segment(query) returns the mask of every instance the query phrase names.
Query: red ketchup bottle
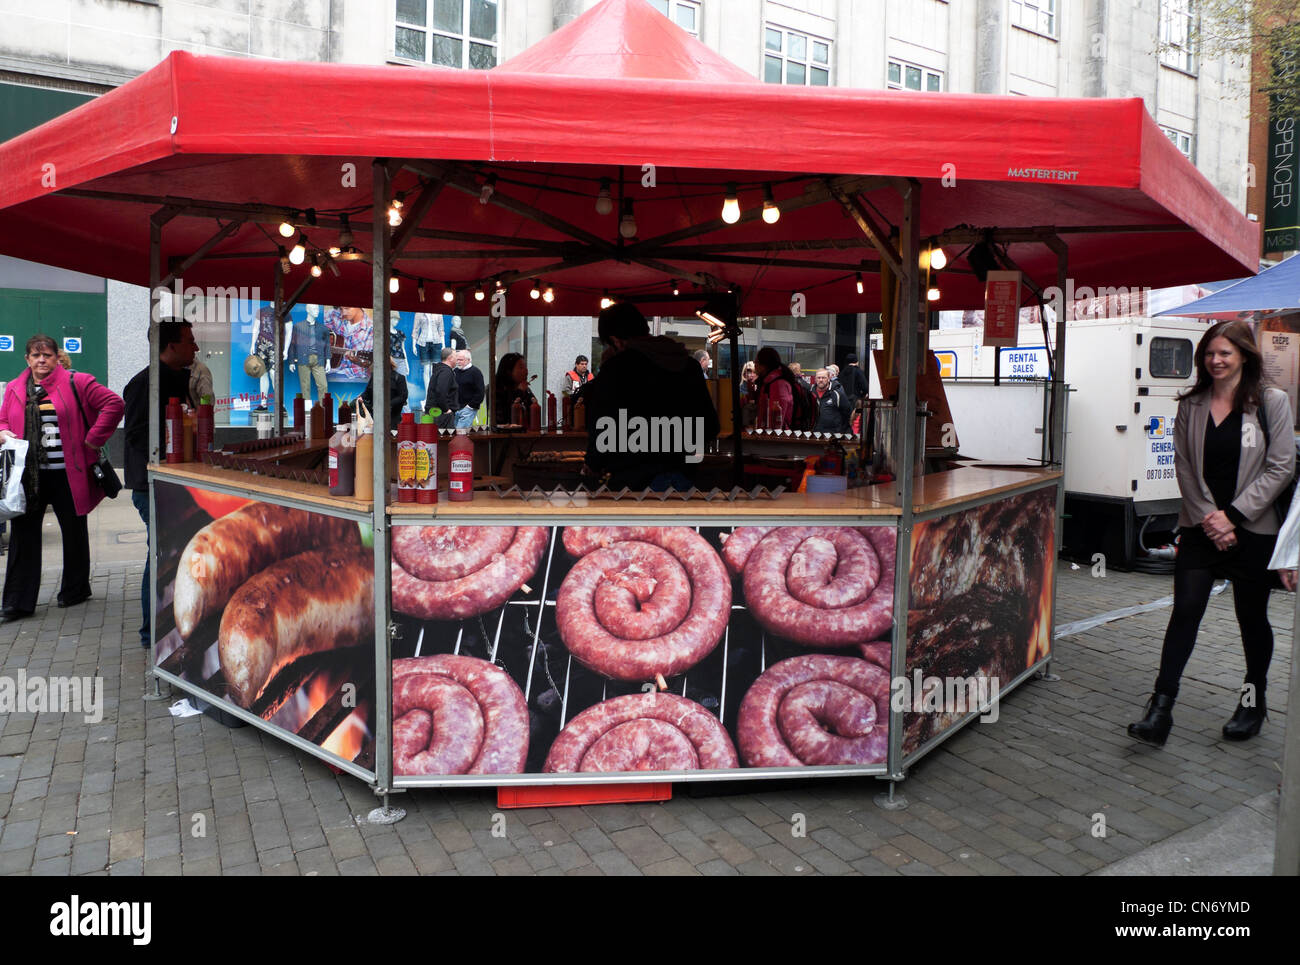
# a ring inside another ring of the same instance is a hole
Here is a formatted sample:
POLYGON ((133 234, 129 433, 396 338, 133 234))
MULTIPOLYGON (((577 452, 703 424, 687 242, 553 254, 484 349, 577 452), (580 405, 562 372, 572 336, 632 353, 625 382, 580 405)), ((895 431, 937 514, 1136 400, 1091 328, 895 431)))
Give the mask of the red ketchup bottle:
POLYGON ((562 402, 562 412, 563 422, 562 424, 564 429, 572 429, 573 425, 573 399, 572 395, 566 392, 563 397, 562 402))
POLYGON ((325 431, 324 416, 324 410, 319 401, 311 406, 310 413, 311 435, 311 440, 329 439, 325 431))
POLYGON ((547 392, 546 415, 546 422, 547 428, 551 431, 555 431, 557 418, 557 402, 555 394, 550 391, 547 392))
MULTIPOLYGON (((305 405, 304 398, 302 393, 298 393, 295 398, 293 404, 293 426, 296 432, 303 432, 305 427, 305 405)), ((306 441, 305 435, 303 440, 306 441)))
POLYGON ((165 451, 167 463, 180 463, 184 461, 183 445, 184 429, 184 417, 179 398, 171 396, 165 410, 165 451))
POLYGON ((527 419, 525 408, 520 400, 516 398, 511 407, 511 425, 524 427, 527 419))
POLYGON ((426 414, 417 426, 416 465, 417 502, 421 504, 433 504, 437 503, 438 487, 437 452, 439 432, 432 414, 426 414))
POLYGON ((334 410, 332 395, 327 392, 321 397, 321 403, 324 415, 324 426, 323 435, 328 438, 333 435, 335 429, 334 410))
MULTIPOLYGON (((197 412, 196 429, 196 452, 201 453, 211 451, 214 447, 215 425, 214 408, 211 396, 206 395, 201 398, 197 412)), ((202 459, 200 455, 195 458, 202 459)))
POLYGON ((541 409, 537 399, 533 397, 529 406, 528 413, 528 431, 535 433, 539 433, 541 428, 541 409))
POLYGON ((412 413, 404 413, 397 429, 397 460, 398 494, 399 502, 416 502, 416 427, 412 413))
POLYGON ((454 501, 471 501, 473 496, 473 468, 474 444, 466 428, 458 428, 449 445, 449 500, 454 501))

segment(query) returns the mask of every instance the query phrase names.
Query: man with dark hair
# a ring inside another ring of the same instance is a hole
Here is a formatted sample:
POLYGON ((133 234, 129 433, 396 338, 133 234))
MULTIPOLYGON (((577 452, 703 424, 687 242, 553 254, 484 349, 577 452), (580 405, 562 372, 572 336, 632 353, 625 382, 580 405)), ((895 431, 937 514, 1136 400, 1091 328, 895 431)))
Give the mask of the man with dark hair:
POLYGON ((588 435, 587 467, 613 488, 665 490, 690 488, 693 469, 701 461, 705 447, 716 439, 720 426, 700 366, 682 344, 666 336, 650 336, 647 320, 633 304, 617 303, 601 312, 597 324, 598 337, 607 348, 602 358, 601 379, 583 387, 588 435))
MULTIPOLYGON (((148 533, 149 511, 147 468, 150 454, 148 398, 149 394, 149 368, 147 365, 127 383, 123 393, 125 408, 124 430, 125 440, 124 486, 131 490, 132 503, 139 513, 148 533)), ((189 396, 191 377, 190 369, 198 350, 191 324, 183 321, 165 321, 158 324, 159 370, 158 437, 155 441, 162 457, 167 405, 170 398, 177 398, 188 404, 192 401, 189 396)), ((139 633, 142 647, 150 646, 151 620, 149 601, 150 562, 147 550, 141 586, 142 623, 139 633)))
POLYGON ((589 382, 594 377, 589 370, 589 361, 587 356, 581 354, 576 357, 574 367, 566 373, 567 387, 570 392, 576 392, 589 382))
POLYGON ((841 382, 850 401, 854 403, 869 396, 869 384, 867 376, 858 363, 858 355, 850 353, 845 359, 846 366, 841 372, 841 382))

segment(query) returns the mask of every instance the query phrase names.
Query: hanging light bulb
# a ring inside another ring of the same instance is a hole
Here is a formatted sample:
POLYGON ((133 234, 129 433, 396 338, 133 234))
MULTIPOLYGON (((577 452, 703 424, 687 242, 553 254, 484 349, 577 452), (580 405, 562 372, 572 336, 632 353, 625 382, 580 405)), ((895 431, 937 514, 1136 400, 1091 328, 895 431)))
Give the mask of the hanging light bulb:
POLYGON ((420 279, 417 285, 417 294, 419 302, 423 303, 425 300, 425 284, 423 279, 420 279))
POLYGON ((312 263, 310 271, 313 278, 320 278, 322 274, 321 259, 319 254, 314 254, 312 259, 312 263))
POLYGON ((929 287, 927 294, 927 301, 939 301, 941 294, 939 287, 929 287))
POLYGON ((678 296, 680 293, 680 283, 677 279, 673 279, 671 283, 671 288, 673 296, 678 296))
POLYGON ((403 206, 403 202, 402 195, 399 193, 391 203, 387 213, 388 221, 390 227, 397 227, 401 225, 403 220, 402 210, 403 206))
POLYGON ((929 262, 932 269, 937 271, 945 268, 947 264, 947 258, 942 248, 938 247, 933 247, 930 252, 930 258, 929 262))
POLYGON ((495 191, 495 187, 498 177, 494 174, 490 174, 485 181, 480 191, 479 202, 482 206, 488 204, 495 191))
POLYGON ((453 302, 455 298, 454 290, 449 286, 444 289, 443 296, 442 295, 444 302, 449 303, 453 302))
POLYGON ((287 221, 283 221, 279 225, 278 229, 281 236, 285 238, 291 238, 296 230, 293 224, 287 221))
POLYGON ((603 310, 609 308, 614 304, 613 300, 606 291, 603 295, 600 302, 600 308, 603 310))
POLYGON ((474 291, 474 297, 476 301, 483 301, 486 297, 486 293, 483 287, 481 285, 474 291))
POLYGON ((333 258, 338 258, 342 252, 341 248, 337 246, 330 246, 328 249, 329 255, 333 258))
POLYGON ((554 302, 555 298, 555 293, 553 288, 551 285, 547 285, 543 291, 542 300, 549 304, 554 302))
POLYGON ((857 273, 856 278, 856 290, 859 295, 864 294, 864 281, 861 273, 857 273))
POLYGON ((389 280, 389 290, 390 294, 395 294, 399 292, 400 283, 398 275, 394 273, 389 280))
POLYGON ((596 212, 600 215, 609 215, 613 210, 613 201, 611 195, 611 182, 609 178, 602 178, 600 182, 600 188, 596 199, 595 206, 596 212))
POLYGON ((638 229, 637 224, 633 210, 633 201, 629 198, 625 198, 623 204, 623 209, 619 227, 620 235, 625 239, 631 239, 635 237, 638 229))
POLYGON ((740 209, 735 182, 728 182, 725 198, 721 214, 722 220, 728 224, 736 224, 740 218, 740 209))
POLYGON ((304 263, 306 255, 306 236, 300 233, 296 242, 289 252, 288 257, 290 262, 294 265, 300 265, 304 263))
POLYGON ((762 210, 762 216, 764 221, 768 224, 774 224, 779 221, 781 213, 774 200, 772 189, 770 184, 765 186, 765 195, 762 210))
POLYGON ((529 294, 530 298, 535 300, 541 297, 541 291, 538 282, 534 281, 531 287, 529 294))

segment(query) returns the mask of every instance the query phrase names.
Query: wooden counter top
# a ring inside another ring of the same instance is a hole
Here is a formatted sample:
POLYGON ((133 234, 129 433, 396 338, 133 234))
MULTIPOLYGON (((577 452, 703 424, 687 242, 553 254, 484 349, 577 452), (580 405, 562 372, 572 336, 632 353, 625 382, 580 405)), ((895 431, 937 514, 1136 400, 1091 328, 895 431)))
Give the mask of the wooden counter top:
POLYGON ((220 484, 254 496, 265 495, 291 498, 315 504, 328 509, 367 513, 371 513, 371 501, 330 495, 327 488, 321 485, 257 475, 249 472, 218 468, 198 463, 150 465, 149 472, 157 479, 177 482, 186 485, 220 484))
MULTIPOLYGON (((1008 491, 1028 485, 1058 479, 1062 475, 1059 470, 1030 467, 1021 468, 981 467, 968 466, 948 471, 931 474, 916 480, 913 496, 914 512, 918 514, 929 512, 977 498, 1008 491)), ((867 487, 871 489, 892 488, 893 483, 867 487)))
MULTIPOLYGON (((451 503, 443 491, 436 505, 392 502, 388 508, 391 517, 476 517, 495 520, 573 514, 592 516, 789 517, 834 516, 898 516, 891 482, 835 494, 786 493, 777 498, 738 501, 662 499, 651 496, 640 502, 633 500, 590 499, 578 504, 568 498, 502 499, 492 492, 479 491, 469 503, 451 503)), ((918 478, 914 494, 914 513, 924 513, 1034 484, 1060 479, 1059 470, 1028 467, 970 466, 918 478)), ((259 476, 246 472, 216 468, 195 463, 150 466, 154 477, 192 485, 218 484, 251 494, 288 497, 331 509, 368 513, 372 509, 369 501, 329 495, 323 486, 259 476)))
POLYGON ((503 499, 491 492, 477 492, 472 501, 452 503, 443 492, 436 505, 398 504, 389 507, 395 521, 405 516, 470 516, 489 519, 523 518, 561 514, 579 514, 591 516, 688 516, 692 518, 734 516, 784 517, 797 516, 897 516, 898 511, 890 495, 862 488, 843 494, 820 494, 786 493, 775 499, 765 498, 732 502, 719 498, 709 503, 701 498, 686 500, 676 498, 660 499, 652 495, 642 501, 602 499, 572 500, 566 497, 524 500, 517 497, 503 499))

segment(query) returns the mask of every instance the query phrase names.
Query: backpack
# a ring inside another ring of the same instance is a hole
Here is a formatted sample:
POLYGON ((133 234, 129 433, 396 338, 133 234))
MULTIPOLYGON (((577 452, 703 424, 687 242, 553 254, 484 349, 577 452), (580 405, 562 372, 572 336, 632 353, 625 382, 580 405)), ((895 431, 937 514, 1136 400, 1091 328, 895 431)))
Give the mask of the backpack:
POLYGON ((787 373, 784 368, 780 376, 791 385, 793 404, 790 428, 794 430, 813 430, 817 422, 818 404, 810 389, 803 380, 787 373))

